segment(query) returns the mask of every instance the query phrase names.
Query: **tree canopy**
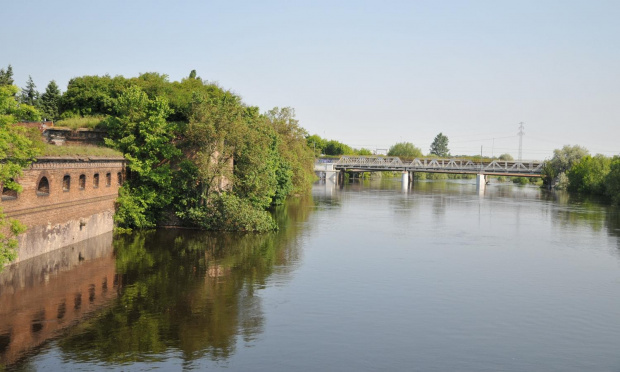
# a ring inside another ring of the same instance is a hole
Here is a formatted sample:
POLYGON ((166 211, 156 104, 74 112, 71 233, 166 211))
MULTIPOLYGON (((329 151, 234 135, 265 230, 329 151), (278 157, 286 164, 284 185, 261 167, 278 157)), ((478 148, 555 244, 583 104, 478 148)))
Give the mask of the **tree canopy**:
POLYGON ((423 156, 422 151, 411 143, 409 142, 402 142, 400 143, 396 143, 395 145, 391 146, 388 152, 388 156, 396 156, 409 157, 414 158, 423 156))
POLYGON ((448 146, 448 141, 449 143, 448 137, 444 135, 440 132, 434 139, 430 147, 430 154, 435 155, 439 157, 450 157, 450 152, 448 146))

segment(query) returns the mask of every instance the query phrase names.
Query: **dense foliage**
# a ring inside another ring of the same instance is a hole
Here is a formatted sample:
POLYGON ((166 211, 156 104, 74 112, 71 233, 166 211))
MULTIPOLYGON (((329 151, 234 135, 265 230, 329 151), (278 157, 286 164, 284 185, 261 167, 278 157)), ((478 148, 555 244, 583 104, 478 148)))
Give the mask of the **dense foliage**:
POLYGON ((388 152, 388 156, 399 156, 412 158, 421 157, 423 156, 422 151, 411 143, 407 142, 403 142, 401 143, 396 143, 395 145, 391 146, 388 152))
POLYGON ((98 127, 107 127, 109 137, 105 143, 121 151, 128 160, 126 181, 120 191, 115 219, 118 227, 125 229, 154 227, 159 224, 179 223, 213 230, 262 231, 273 229, 275 225, 266 209, 282 203, 288 196, 306 191, 313 178, 313 158, 311 148, 307 146, 306 133, 299 125, 291 108, 273 109, 261 115, 258 108, 246 106, 237 95, 202 80, 194 72, 180 82, 169 82, 166 75, 148 73, 129 79, 119 76, 85 76, 72 79, 60 101, 60 114, 67 122, 99 117, 98 127))
POLYGON ((588 150, 582 147, 576 145, 574 146, 566 145, 561 149, 554 150, 554 154, 551 160, 546 162, 543 171, 543 181, 550 187, 554 186, 559 189, 567 188, 568 180, 566 174, 567 171, 582 158, 589 155, 588 150))
MULTIPOLYGON (((33 120, 40 120, 39 114, 34 107, 19 103, 16 99, 18 88, 12 85, 1 84, 0 89, 0 183, 2 190, 12 190, 16 192, 21 191, 21 187, 15 180, 21 173, 22 169, 30 164, 38 153, 38 149, 30 140, 26 129, 15 125, 16 121, 33 120)), ((16 236, 25 229, 18 221, 5 218, 0 207, 0 268, 16 257, 15 249, 17 245, 16 236)), ((0 71, 1 81, 13 81, 6 78, 6 72, 0 71)))
POLYGON ((600 154, 594 156, 590 156, 588 150, 579 146, 564 146, 563 148, 554 150, 554 155, 552 159, 546 163, 543 172, 543 179, 548 187, 554 186, 559 189, 565 188, 571 191, 607 197, 613 204, 620 204, 620 157, 616 156, 611 158, 600 154))

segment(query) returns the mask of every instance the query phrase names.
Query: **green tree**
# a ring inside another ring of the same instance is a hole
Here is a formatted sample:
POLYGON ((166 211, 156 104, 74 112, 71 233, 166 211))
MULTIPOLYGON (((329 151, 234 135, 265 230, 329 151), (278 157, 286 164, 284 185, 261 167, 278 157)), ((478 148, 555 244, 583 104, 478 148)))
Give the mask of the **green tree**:
POLYGON ((301 127, 295 117, 294 109, 289 107, 279 108, 276 107, 266 113, 266 117, 278 134, 281 140, 278 146, 278 151, 280 155, 292 171, 292 193, 301 193, 307 191, 310 187, 314 178, 314 159, 312 149, 308 147, 306 140, 307 134, 305 130, 301 127))
POLYGON ((611 159, 599 154, 593 157, 588 155, 584 157, 570 168, 567 173, 569 181, 568 190, 603 195, 605 192, 605 178, 610 171, 611 159))
POLYGON ((402 142, 400 143, 396 143, 395 145, 391 146, 388 152, 388 156, 398 156, 414 158, 421 157, 423 156, 422 151, 411 143, 407 142, 402 142))
POLYGON ((551 160, 551 164, 558 173, 562 173, 567 171, 575 164, 584 157, 589 155, 589 151, 583 147, 577 145, 571 146, 566 144, 562 149, 558 149, 554 150, 554 154, 551 160))
POLYGON ((189 78, 192 79, 196 79, 197 77, 197 73, 195 69, 193 71, 192 69, 189 75, 189 78))
POLYGON ((615 156, 612 160, 610 166, 610 170, 605 179, 605 191, 606 195, 610 198, 613 204, 620 205, 620 156, 615 156))
POLYGON ((40 100, 40 110, 42 114, 46 119, 54 121, 59 119, 59 108, 61 97, 61 93, 58 86, 53 79, 47 86, 45 92, 41 95, 40 100))
POLYGON ((499 160, 508 161, 513 161, 514 159, 510 154, 506 153, 505 154, 501 154, 499 157, 499 160))
POLYGON ((348 154, 353 154, 353 149, 349 146, 345 144, 335 140, 330 140, 326 142, 324 150, 325 155, 336 156, 348 154))
POLYGON ((62 96, 60 104, 61 117, 93 115, 111 115, 116 114, 115 109, 116 105, 115 101, 131 84, 128 80, 121 76, 117 76, 113 78, 108 75, 102 76, 84 76, 71 79, 68 84, 66 92, 62 96))
POLYGON ((353 151, 358 155, 363 156, 369 156, 373 155, 371 150, 370 149, 362 148, 358 150, 353 151))
MULTIPOLYGON (((172 94, 172 86, 166 74, 161 74, 154 72, 141 73, 137 78, 128 79, 128 83, 139 87, 147 94, 150 99, 154 99, 158 97, 166 98, 169 102, 172 94)), ((173 114, 172 110, 169 114, 173 114)))
POLYGON ((554 154, 551 160, 546 163, 543 169, 543 180, 546 185, 550 187, 555 186, 558 188, 564 188, 568 186, 563 182, 558 182, 556 185, 556 181, 563 180, 567 180, 566 173, 570 168, 585 156, 589 155, 588 150, 578 145, 571 146, 566 144, 562 149, 558 149, 554 150, 554 154))
POLYGON ((181 152, 175 146, 172 141, 175 136, 175 126, 164 119, 171 113, 166 98, 150 99, 139 87, 133 86, 126 89, 115 102, 114 111, 118 114, 107 121, 109 138, 105 143, 123 152, 128 162, 127 168, 128 172, 127 182, 122 186, 117 202, 118 206, 115 220, 121 228, 152 228, 172 201, 172 181, 171 160, 179 156, 181 152))
POLYGON ((435 155, 439 157, 449 157, 450 155, 448 145, 448 141, 449 143, 448 137, 444 135, 440 132, 434 139, 431 145, 430 150, 430 154, 435 155))
POLYGON ((19 100, 21 103, 36 107, 38 106, 40 93, 36 90, 36 86, 31 76, 29 76, 25 89, 23 89, 20 95, 19 100))
MULTIPOLYGON (((21 187, 15 180, 21 175, 22 169, 28 167, 38 154, 38 149, 28 137, 26 128, 15 125, 16 121, 32 120, 40 120, 39 114, 34 107, 18 103, 15 98, 18 88, 12 85, 1 85, 0 90, 0 160, 0 183, 3 190, 7 189, 21 192, 21 187)), ((18 221, 6 219, 0 206, 0 270, 8 262, 12 261, 16 256, 15 249, 17 245, 16 235, 24 231, 24 227, 18 221)))
POLYGON ((0 86, 9 86, 14 84, 12 66, 9 64, 6 71, 4 69, 0 69, 0 86))
MULTIPOLYGON (((226 91, 221 90, 207 96, 195 93, 191 119, 185 134, 184 147, 191 160, 183 163, 184 170, 189 176, 182 187, 186 191, 178 200, 176 214, 184 220, 194 225, 213 230, 260 231, 275 229, 274 221, 264 209, 271 205, 278 193, 279 185, 278 171, 283 167, 277 155, 278 135, 263 116, 259 115, 257 108, 244 108, 238 96, 226 91), (232 192, 226 184, 230 182, 233 186, 232 192)), ((290 176, 286 179, 290 182, 290 176)))
POLYGON ((310 136, 306 137, 307 144, 309 148, 313 149, 315 156, 319 156, 322 154, 324 154, 324 150, 326 146, 327 142, 326 140, 315 134, 310 136))

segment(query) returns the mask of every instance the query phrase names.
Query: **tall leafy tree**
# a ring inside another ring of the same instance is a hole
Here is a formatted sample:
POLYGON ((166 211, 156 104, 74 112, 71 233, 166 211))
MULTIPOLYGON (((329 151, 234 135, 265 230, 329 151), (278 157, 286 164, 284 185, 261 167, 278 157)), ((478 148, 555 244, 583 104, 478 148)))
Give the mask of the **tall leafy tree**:
POLYGON ((53 79, 47 86, 45 92, 41 96, 39 101, 40 105, 39 109, 44 117, 49 120, 57 120, 59 117, 59 108, 61 96, 61 93, 59 88, 53 79))
POLYGON ((444 135, 440 132, 434 139, 431 145, 430 149, 430 153, 439 157, 446 157, 450 156, 450 152, 448 146, 448 141, 449 143, 448 137, 444 135))
MULTIPOLYGON (((21 192, 21 186, 15 181, 21 174, 22 169, 28 166, 38 154, 37 148, 28 137, 25 128, 14 124, 18 121, 29 120, 39 120, 40 116, 34 107, 18 103, 15 98, 18 88, 12 85, 1 85, 0 90, 0 183, 3 190, 13 190, 17 192, 21 192)), ((15 249, 17 245, 16 235, 24 230, 23 226, 16 220, 9 220, 5 218, 0 207, 0 269, 16 257, 15 249)))
POLYGON ((554 154, 551 160, 545 163, 542 171, 544 183, 550 187, 555 185, 556 187, 563 188, 568 187, 559 180, 566 180, 568 183, 568 179, 566 176, 566 172, 575 164, 584 157, 589 155, 588 150, 583 147, 576 145, 572 146, 566 145, 561 149, 555 149, 554 154), (559 183, 556 185, 556 180, 559 183))
POLYGON ((29 76, 26 86, 22 91, 20 95, 19 100, 21 103, 37 107, 39 102, 40 93, 36 90, 36 86, 31 76, 29 76))
POLYGON ((313 151, 307 144, 306 139, 308 135, 306 131, 300 126, 298 121, 295 117, 295 112, 293 108, 287 107, 280 108, 276 107, 266 113, 266 116, 272 126, 278 134, 281 140, 278 147, 278 151, 284 162, 292 171, 292 188, 291 192, 298 193, 309 189, 314 176, 313 167, 314 160, 313 151))
POLYGON ((12 66, 9 64, 6 71, 4 69, 0 69, 0 86, 6 86, 13 85, 14 83, 12 66))
POLYGON ((422 151, 411 143, 409 142, 403 142, 401 143, 396 143, 395 145, 391 146, 388 152, 388 156, 398 156, 415 158, 418 157, 422 157, 422 151))
POLYGON ((167 122, 166 118, 171 111, 165 98, 156 98, 152 100, 139 87, 133 86, 124 90, 115 102, 113 110, 118 114, 107 120, 109 139, 105 139, 107 144, 123 152, 128 161, 127 169, 130 175, 120 191, 115 219, 119 226, 126 228, 150 228, 161 218, 163 210, 172 203, 172 182, 171 161, 180 155, 180 151, 175 146, 173 142, 176 133, 174 124, 167 122))

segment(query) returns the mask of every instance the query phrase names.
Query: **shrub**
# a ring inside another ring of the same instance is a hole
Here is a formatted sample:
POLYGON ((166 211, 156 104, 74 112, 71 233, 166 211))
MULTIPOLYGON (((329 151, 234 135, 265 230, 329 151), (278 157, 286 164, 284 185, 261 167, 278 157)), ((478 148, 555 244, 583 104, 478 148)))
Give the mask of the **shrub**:
POLYGON ((228 193, 214 195, 210 200, 207 206, 203 206, 190 208, 185 212, 177 212, 178 216, 196 226, 210 230, 229 231, 246 231, 259 232, 272 231, 277 229, 275 222, 269 213, 255 208, 249 201, 228 193))

